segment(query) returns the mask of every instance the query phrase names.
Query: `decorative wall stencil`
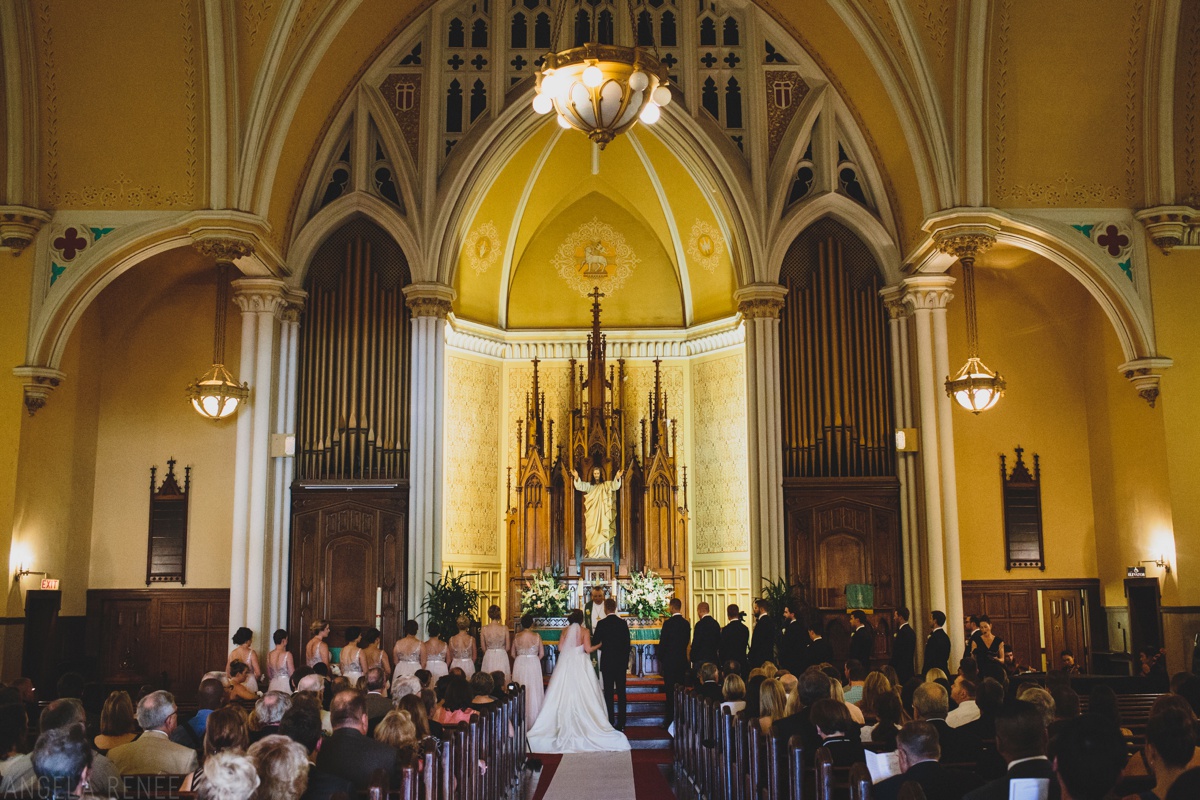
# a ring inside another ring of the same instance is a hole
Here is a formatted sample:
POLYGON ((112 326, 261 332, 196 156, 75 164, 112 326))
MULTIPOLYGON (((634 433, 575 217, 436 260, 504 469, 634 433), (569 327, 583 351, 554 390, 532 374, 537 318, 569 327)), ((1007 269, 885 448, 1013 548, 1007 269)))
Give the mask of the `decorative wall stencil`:
POLYGON ((1194 204, 1195 197, 1200 193, 1200 157, 1200 103, 1198 99, 1200 95, 1200 4, 1185 4, 1181 13, 1179 51, 1179 59, 1176 70, 1176 81, 1181 90, 1180 112, 1178 117, 1176 142, 1181 149, 1178 167, 1181 178, 1176 187, 1177 198, 1190 205, 1194 204))
POLYGON ((1130 229, 1125 223, 1101 222, 1095 223, 1074 224, 1070 226, 1100 247, 1130 281, 1134 281, 1133 268, 1133 239, 1130 229))
POLYGON ((105 236, 115 231, 115 227, 90 226, 81 224, 61 225, 54 226, 51 231, 50 248, 51 272, 49 282, 51 286, 61 277, 71 263, 85 251, 105 236))
POLYGON ((725 242, 720 230, 713 225, 697 218, 692 226, 687 245, 687 254, 690 262, 701 267, 710 273, 714 273, 725 250, 725 242))
POLYGON ((394 117, 409 149, 410 156, 415 160, 419 153, 422 74, 404 72, 390 74, 382 83, 379 88, 383 98, 394 117))
POLYGON ((477 226, 469 233, 464 242, 463 246, 466 263, 478 274, 486 273, 490 268, 498 263, 502 253, 503 245, 500 239, 494 222, 488 221, 477 226))
POLYGON ((691 528, 697 555, 722 553, 745 552, 749 551, 748 474, 748 452, 745 399, 746 395, 744 354, 739 353, 695 364, 692 370, 694 425, 694 467, 691 473, 690 504, 693 511, 691 528))
POLYGON ((568 236, 559 247, 552 261, 558 273, 568 286, 585 297, 597 286, 606 296, 611 296, 623 286, 640 261, 621 233, 612 226, 594 217, 568 236))
POLYGON ((769 159, 773 160, 790 123, 795 116, 804 98, 809 91, 809 87, 798 72, 790 70, 767 70, 765 74, 765 84, 768 130, 769 159))
POLYGON ((242 14, 244 23, 246 27, 248 41, 250 45, 254 45, 260 28, 270 14, 274 3, 269 0, 245 0, 242 4, 242 14))
POLYGON ((945 57, 947 44, 949 37, 949 27, 950 5, 936 0, 918 0, 916 10, 922 22, 926 33, 933 45, 936 57, 939 61, 945 57))
MULTIPOLYGON (((631 365, 627 362, 625 391, 626 425, 626 442, 640 450, 641 444, 641 419, 649 416, 648 397, 654 387, 654 364, 644 362, 631 365)), ((688 409, 684 408, 684 372, 682 367, 666 362, 661 367, 661 389, 667 399, 667 417, 676 420, 679 443, 682 447, 688 409)))
POLYGON ((500 558, 498 535, 500 520, 497 486, 500 447, 499 434, 500 410, 496 387, 500 386, 501 370, 499 365, 450 356, 446 368, 446 439, 445 548, 447 553, 500 558))

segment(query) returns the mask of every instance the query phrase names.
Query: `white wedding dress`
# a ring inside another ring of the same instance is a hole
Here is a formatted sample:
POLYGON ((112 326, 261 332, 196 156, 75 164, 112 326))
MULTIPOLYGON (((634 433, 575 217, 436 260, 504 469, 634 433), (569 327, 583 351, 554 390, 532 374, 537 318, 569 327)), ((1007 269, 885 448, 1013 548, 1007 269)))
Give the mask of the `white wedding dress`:
POLYGON ((606 751, 626 751, 631 748, 624 734, 614 729, 609 723, 601 684, 588 655, 584 652, 580 625, 572 624, 563 633, 559 642, 559 656, 545 695, 543 706, 533 726, 527 733, 529 751, 536 753, 576 753, 606 751))

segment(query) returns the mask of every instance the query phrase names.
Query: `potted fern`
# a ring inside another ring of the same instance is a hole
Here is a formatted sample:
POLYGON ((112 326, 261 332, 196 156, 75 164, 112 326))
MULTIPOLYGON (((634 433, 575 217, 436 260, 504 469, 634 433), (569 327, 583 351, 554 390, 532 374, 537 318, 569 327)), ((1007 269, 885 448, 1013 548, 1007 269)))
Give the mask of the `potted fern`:
POLYGON ((447 639, 457 631, 457 618, 464 614, 472 619, 473 627, 476 622, 480 603, 481 593, 473 584, 472 579, 479 578, 477 573, 456 573, 452 567, 448 567, 445 574, 427 582, 429 588, 423 600, 422 609, 427 625, 435 625, 441 636, 447 639))

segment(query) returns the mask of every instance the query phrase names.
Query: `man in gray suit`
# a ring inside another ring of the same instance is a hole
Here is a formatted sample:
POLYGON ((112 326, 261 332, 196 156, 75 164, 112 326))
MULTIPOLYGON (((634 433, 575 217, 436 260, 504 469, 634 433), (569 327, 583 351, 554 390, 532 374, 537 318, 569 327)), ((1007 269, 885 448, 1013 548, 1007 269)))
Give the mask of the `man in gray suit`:
POLYGON ((155 691, 142 698, 137 707, 137 722, 144 732, 137 740, 111 749, 109 756, 124 775, 151 774, 181 775, 193 772, 197 766, 197 755, 194 750, 171 741, 170 736, 178 724, 177 709, 172 693, 164 691, 155 691))
MULTIPOLYGON (((86 717, 81 701, 72 698, 54 700, 44 709, 39 719, 39 732, 44 733, 53 730, 64 730, 86 724, 86 717)), ((3 779, 0 783, 0 792, 18 794, 34 793, 38 781, 31 754, 15 756, 4 769, 3 779)), ((93 759, 88 781, 90 794, 113 798, 124 793, 121 773, 109 758, 96 754, 93 759)))

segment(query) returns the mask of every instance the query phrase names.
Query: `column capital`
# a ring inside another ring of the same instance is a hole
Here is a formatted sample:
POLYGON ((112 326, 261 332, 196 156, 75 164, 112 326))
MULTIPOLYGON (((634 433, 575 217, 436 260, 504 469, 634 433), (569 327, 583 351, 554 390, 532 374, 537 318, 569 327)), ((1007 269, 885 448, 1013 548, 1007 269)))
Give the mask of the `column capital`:
POLYGON ((956 280, 952 277, 947 275, 923 275, 908 278, 902 281, 901 285, 904 291, 902 299, 913 310, 927 310, 944 309, 953 297, 951 289, 956 280))
POLYGON ((1132 383, 1139 396, 1145 400, 1151 408, 1155 407, 1160 391, 1159 387, 1162 371, 1173 365, 1173 359, 1161 357, 1147 357, 1133 360, 1120 365, 1118 369, 1126 379, 1132 383))
POLYGON ((292 288, 288 288, 284 290, 284 302, 278 310, 278 315, 281 321, 288 323, 295 323, 299 321, 299 316, 303 311, 308 296, 306 292, 292 288))
POLYGON ((65 373, 48 367, 43 367, 24 365, 14 368, 13 374, 21 380, 24 393, 24 402, 29 415, 34 416, 46 403, 51 393, 66 377, 65 373))
POLYGON ((240 237, 208 234, 193 236, 193 247, 204 256, 213 258, 217 263, 233 263, 238 259, 247 257, 254 254, 255 250, 254 242, 248 237, 240 237))
POLYGON ((411 284, 403 289, 406 304, 412 317, 433 317, 444 319, 449 315, 456 293, 452 287, 436 282, 420 282, 411 284))
POLYGON ((1176 247, 1200 247, 1200 210, 1187 206, 1159 206, 1136 212, 1135 217, 1142 223, 1153 242, 1166 256, 1176 247))
POLYGON ((242 278, 232 282, 234 293, 233 300, 243 313, 258 312, 278 313, 287 302, 286 295, 288 289, 282 280, 270 278, 242 278))
POLYGON ((957 259, 973 259, 991 247, 996 241, 997 228, 989 225, 958 225, 937 231, 933 235, 934 243, 938 250, 957 259))
POLYGON ((788 291, 786 287, 776 283, 754 283, 737 290, 734 294, 734 298, 738 305, 738 310, 745 319, 777 319, 784 304, 784 299, 788 291))
POLYGON ((8 249, 14 257, 19 255, 32 241, 43 224, 51 219, 50 214, 37 208, 15 205, 0 205, 0 249, 8 249))
POLYGON ((890 319, 895 320, 904 319, 911 316, 912 310, 905 301, 906 289, 903 283, 883 288, 879 292, 890 319))

